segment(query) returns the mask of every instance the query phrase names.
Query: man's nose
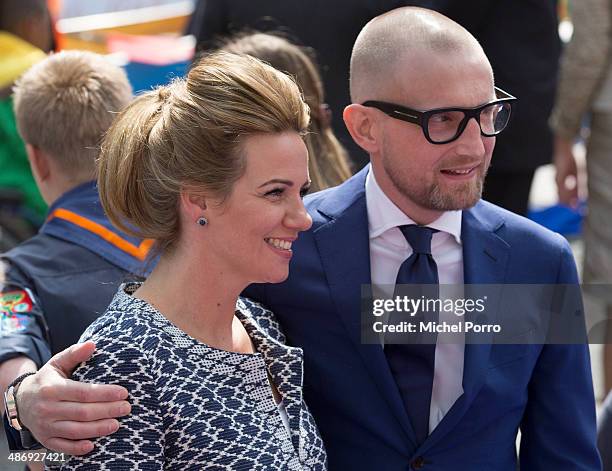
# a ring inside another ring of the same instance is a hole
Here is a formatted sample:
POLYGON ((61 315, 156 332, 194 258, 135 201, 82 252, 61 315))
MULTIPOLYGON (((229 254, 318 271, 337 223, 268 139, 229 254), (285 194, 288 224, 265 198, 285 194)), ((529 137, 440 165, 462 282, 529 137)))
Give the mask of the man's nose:
POLYGON ((486 153, 483 139, 484 137, 481 133, 480 125, 475 118, 470 118, 467 123, 462 135, 459 137, 457 146, 461 153, 464 153, 468 155, 473 155, 482 156, 486 153))

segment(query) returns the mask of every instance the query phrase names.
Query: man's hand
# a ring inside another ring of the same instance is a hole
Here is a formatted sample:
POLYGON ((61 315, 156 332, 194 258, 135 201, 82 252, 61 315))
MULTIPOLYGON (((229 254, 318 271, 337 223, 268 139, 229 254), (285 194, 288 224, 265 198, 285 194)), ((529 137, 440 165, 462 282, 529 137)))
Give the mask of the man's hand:
POLYGON ((577 163, 573 151, 573 144, 572 140, 557 136, 555 140, 554 157, 554 163, 556 171, 556 181, 559 199, 559 203, 576 208, 579 201, 579 183, 577 163))
MULTIPOLYGON (((29 372, 34 372, 38 369, 36 363, 29 358, 23 355, 21 356, 15 357, 5 361, 0 364, 0 392, 6 391, 11 383, 17 378, 22 375, 29 372)), ((2 401, 3 407, 4 405, 4 398, 3 396, 2 401)), ((5 413, 3 408, 1 413, 5 413)))
POLYGON ((75 345, 57 354, 35 374, 24 379, 18 389, 16 399, 21 423, 30 430, 39 442, 47 448, 73 455, 83 455, 93 450, 93 443, 86 439, 112 434, 118 429, 119 423, 115 418, 130 414, 130 404, 125 400, 129 394, 125 388, 114 385, 85 384, 68 379, 76 366, 90 358, 95 350, 94 342, 89 341, 82 344, 75 345))

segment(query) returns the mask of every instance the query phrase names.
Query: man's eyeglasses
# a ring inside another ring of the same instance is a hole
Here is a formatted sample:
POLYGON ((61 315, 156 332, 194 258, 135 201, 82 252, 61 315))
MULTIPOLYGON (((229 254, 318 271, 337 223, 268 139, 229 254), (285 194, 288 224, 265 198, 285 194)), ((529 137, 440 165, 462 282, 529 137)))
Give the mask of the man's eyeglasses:
POLYGON ((427 140, 433 144, 446 144, 459 138, 471 118, 475 118, 479 125, 482 135, 489 137, 495 136, 505 129, 510 119, 512 104, 517 98, 496 87, 495 88, 497 100, 474 108, 442 108, 425 111, 420 111, 392 103, 377 101, 366 101, 361 105, 376 108, 394 118, 419 125, 422 129, 427 140))

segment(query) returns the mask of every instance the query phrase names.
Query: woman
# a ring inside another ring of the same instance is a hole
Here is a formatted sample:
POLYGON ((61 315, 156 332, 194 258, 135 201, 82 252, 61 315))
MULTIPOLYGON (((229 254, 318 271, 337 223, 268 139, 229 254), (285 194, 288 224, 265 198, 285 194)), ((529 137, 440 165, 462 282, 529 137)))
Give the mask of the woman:
POLYGON ((96 440, 94 451, 82 457, 72 457, 61 469, 142 469, 325 470, 326 455, 313 418, 302 400, 302 350, 285 346, 283 335, 270 327, 273 314, 238 294, 252 282, 280 282, 287 278, 293 240, 312 224, 301 199, 308 189, 307 151, 301 136, 308 125, 308 109, 292 79, 253 58, 218 52, 199 61, 185 79, 138 97, 116 120, 103 142, 98 181, 102 203, 113 223, 131 233, 156 240, 161 258, 146 282, 123 284, 105 314, 89 327, 82 339, 93 339, 98 347, 94 357, 75 372, 74 380, 123 384, 130 392, 132 411, 115 434, 96 440))
POLYGON ((277 69, 287 73, 294 77, 303 92, 304 99, 311 109, 311 122, 305 140, 309 154, 309 170, 312 182, 311 191, 317 191, 338 185, 351 176, 347 153, 334 134, 331 125, 331 111, 329 107, 324 101, 324 91, 321 76, 317 67, 305 48, 301 48, 285 39, 274 35, 263 33, 256 33, 234 37, 221 48, 226 51, 241 54, 247 54, 267 62, 277 69))

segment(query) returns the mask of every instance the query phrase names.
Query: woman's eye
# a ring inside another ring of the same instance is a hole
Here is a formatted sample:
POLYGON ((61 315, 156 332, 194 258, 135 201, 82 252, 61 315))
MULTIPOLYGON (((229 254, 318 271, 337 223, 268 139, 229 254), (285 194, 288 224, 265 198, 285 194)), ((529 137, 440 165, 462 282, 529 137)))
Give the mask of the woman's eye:
POLYGON ((309 193, 310 188, 302 188, 300 192, 300 197, 303 198, 309 193))
POLYGON ((280 188, 279 188, 268 191, 265 195, 265 196, 269 196, 273 198, 278 198, 282 196, 284 192, 284 190, 280 188))

